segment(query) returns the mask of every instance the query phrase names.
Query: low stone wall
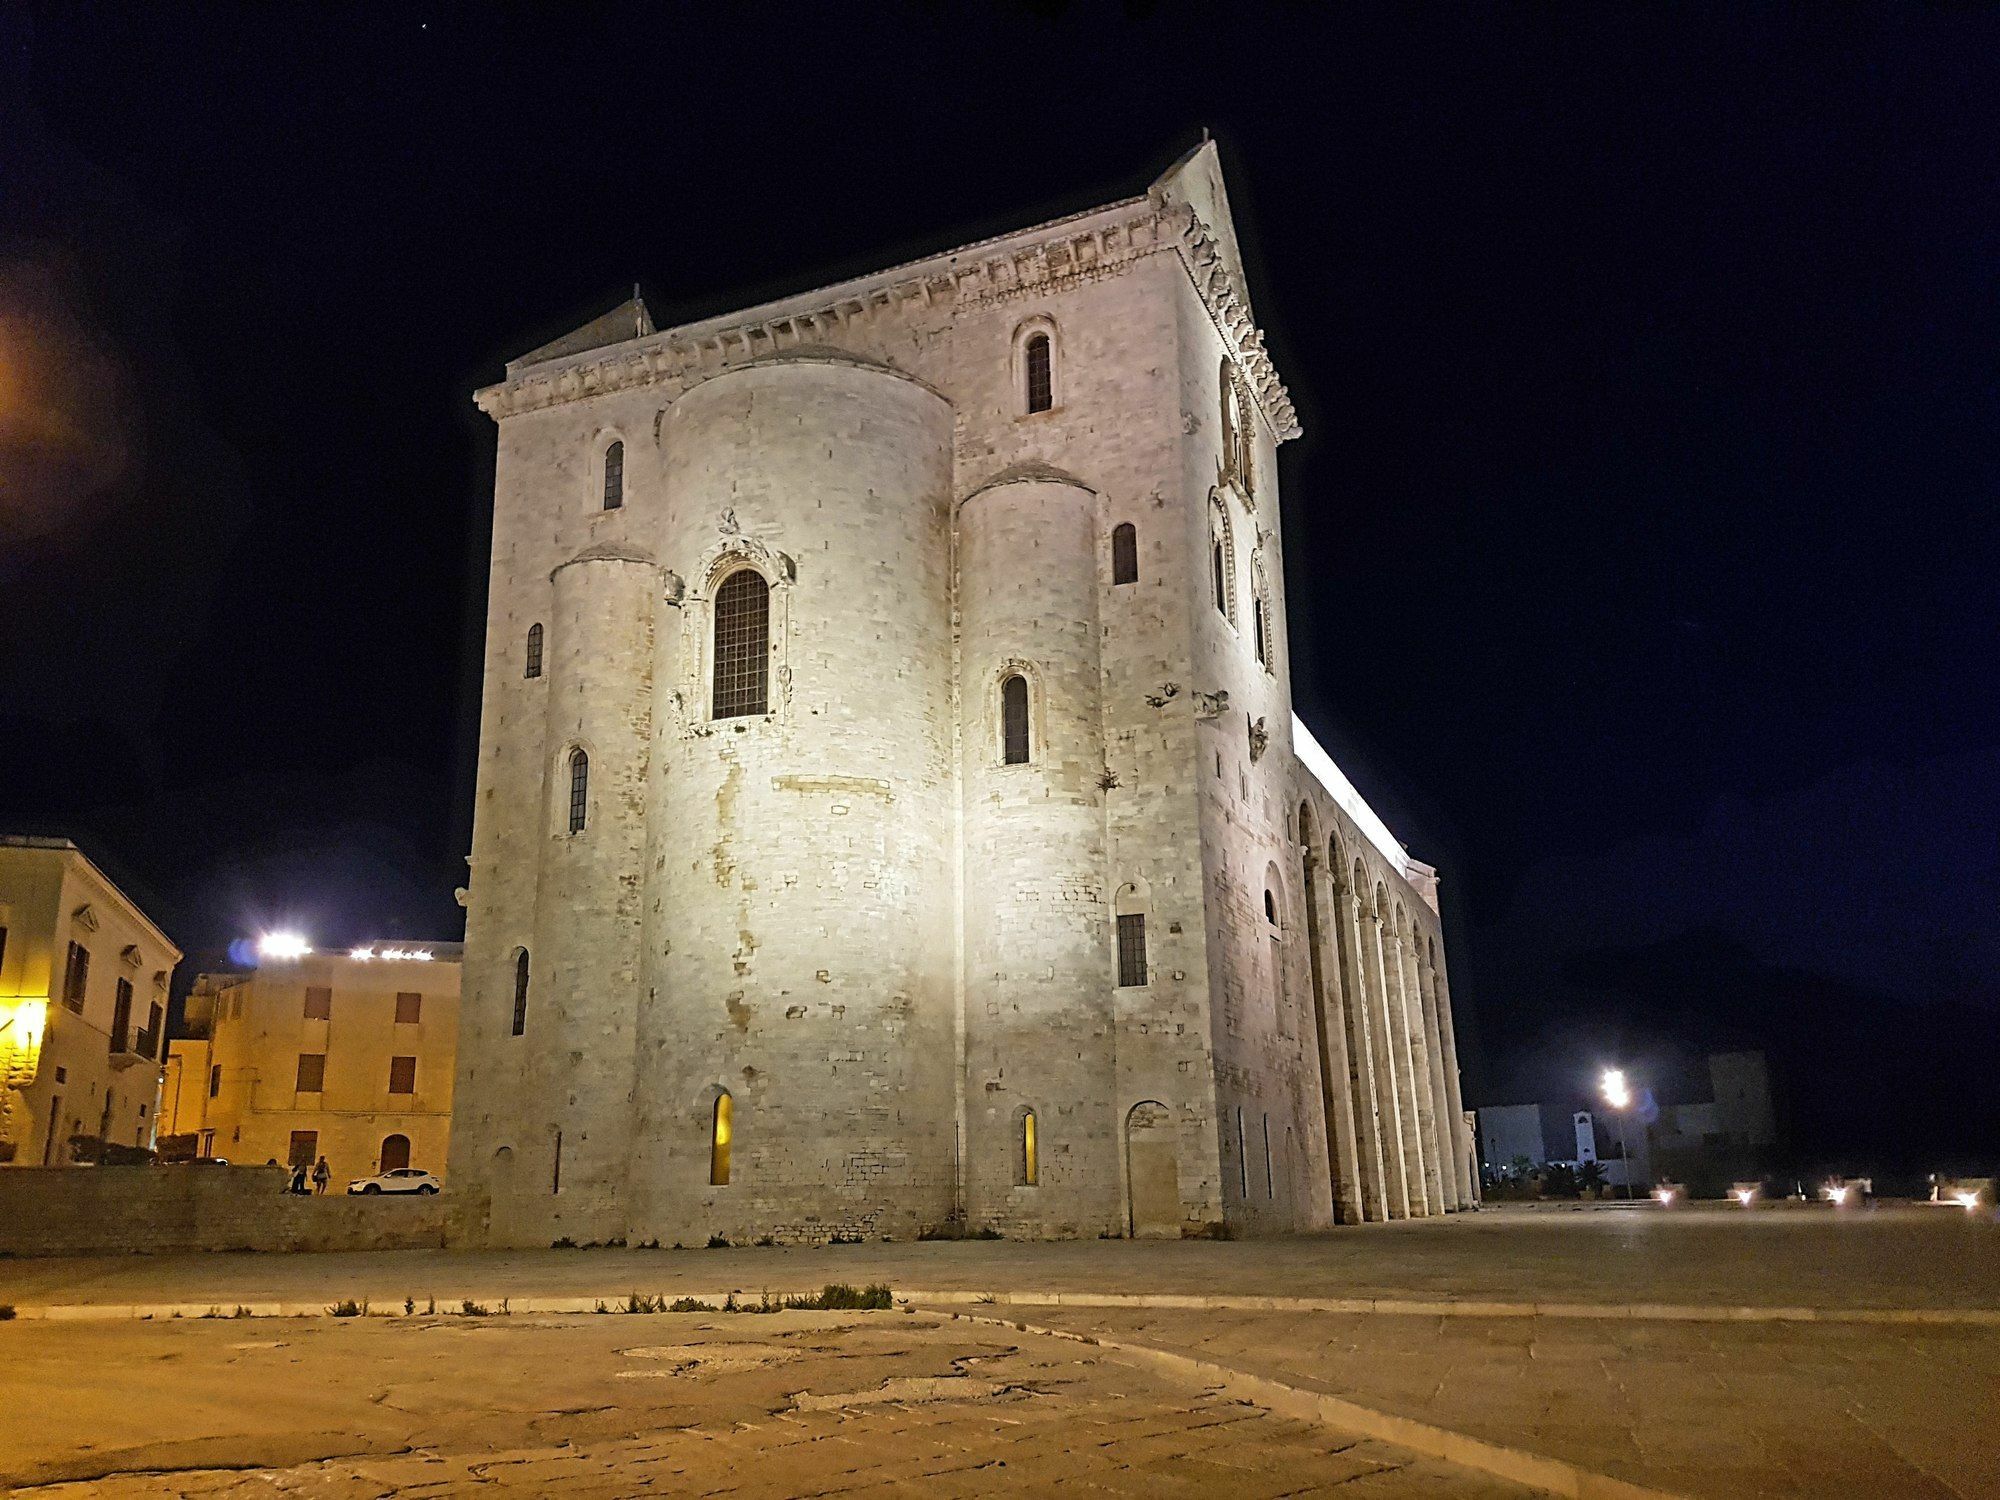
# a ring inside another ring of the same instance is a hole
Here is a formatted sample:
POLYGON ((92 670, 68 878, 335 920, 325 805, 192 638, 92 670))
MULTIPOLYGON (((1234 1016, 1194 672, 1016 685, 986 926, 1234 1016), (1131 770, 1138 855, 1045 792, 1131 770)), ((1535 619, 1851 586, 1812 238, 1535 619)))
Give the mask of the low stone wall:
POLYGON ((142 1167, 0 1168, 0 1255, 29 1256, 246 1250, 299 1251, 431 1248, 443 1245, 448 1193, 429 1197, 410 1195, 297 1197, 286 1192, 287 1170, 273 1167, 142 1167))

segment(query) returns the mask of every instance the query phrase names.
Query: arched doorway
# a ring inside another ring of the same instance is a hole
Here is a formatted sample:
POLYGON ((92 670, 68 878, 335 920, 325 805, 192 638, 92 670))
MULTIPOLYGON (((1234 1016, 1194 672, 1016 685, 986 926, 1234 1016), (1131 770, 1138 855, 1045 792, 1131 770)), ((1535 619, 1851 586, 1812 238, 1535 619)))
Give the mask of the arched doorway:
POLYGON ((1176 1131, 1171 1112, 1162 1103, 1148 1100, 1134 1105, 1125 1122, 1129 1181, 1129 1224, 1132 1237, 1181 1237, 1183 1213, 1178 1176, 1176 1131))
POLYGON ((411 1144, 408 1136, 399 1133, 386 1136, 381 1143, 379 1171, 384 1173, 409 1167, 411 1156, 411 1144))

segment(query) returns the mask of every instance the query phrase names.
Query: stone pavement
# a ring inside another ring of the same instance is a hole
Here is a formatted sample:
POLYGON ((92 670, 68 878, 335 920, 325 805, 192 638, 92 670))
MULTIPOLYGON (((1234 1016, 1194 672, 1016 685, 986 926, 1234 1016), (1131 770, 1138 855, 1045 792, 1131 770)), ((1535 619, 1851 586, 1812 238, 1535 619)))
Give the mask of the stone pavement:
POLYGON ((531 1495, 952 1496, 1050 1492, 1150 1497, 1340 1495, 1498 1499, 1524 1493, 1500 1482, 1173 1383, 1083 1345, 912 1316, 908 1313, 451 1318, 392 1317, 47 1324, 0 1326, 0 1480, 34 1496, 421 1496, 464 1492, 531 1495))
POLYGON ((1178 1352, 1301 1388, 1340 1395, 1373 1408, 1657 1489, 1697 1497, 1873 1495, 1905 1500, 2000 1495, 2000 1328, 1926 1328, 1535 1319, 1434 1318, 1173 1310, 1145 1311, 1015 1307, 1006 1313, 1032 1326, 1084 1333, 1129 1345, 1178 1352))
POLYGON ((1660 1210, 1644 1204, 1628 1208, 1509 1209, 1238 1243, 1156 1241, 889 1243, 811 1248, 485 1252, 398 1251, 350 1254, 145 1256, 0 1261, 0 1303, 60 1304, 331 1299, 350 1295, 400 1303, 405 1296, 545 1296, 815 1289, 829 1280, 888 1282, 900 1291, 1023 1289, 1356 1297, 1387 1296, 1720 1305, 2000 1309, 2000 1225, 1950 1209, 1888 1207, 1850 1212, 1789 1208, 1660 1210))

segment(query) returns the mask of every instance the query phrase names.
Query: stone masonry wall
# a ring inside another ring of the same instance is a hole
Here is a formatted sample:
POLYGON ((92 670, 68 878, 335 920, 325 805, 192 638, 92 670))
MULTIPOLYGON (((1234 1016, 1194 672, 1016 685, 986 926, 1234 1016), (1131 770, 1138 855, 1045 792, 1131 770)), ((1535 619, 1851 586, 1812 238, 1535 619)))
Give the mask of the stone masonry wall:
POLYGON ((81 1167, 0 1171, 0 1255, 29 1256, 233 1251, 319 1251, 436 1248, 444 1243, 446 1195, 297 1197, 284 1191, 288 1175, 281 1167, 81 1167))

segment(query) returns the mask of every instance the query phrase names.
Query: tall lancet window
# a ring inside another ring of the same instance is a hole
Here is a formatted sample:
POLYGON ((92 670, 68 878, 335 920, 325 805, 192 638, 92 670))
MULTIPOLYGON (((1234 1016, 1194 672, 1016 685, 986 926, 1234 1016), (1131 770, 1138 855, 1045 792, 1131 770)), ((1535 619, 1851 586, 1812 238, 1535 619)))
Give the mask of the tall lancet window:
POLYGON ((1006 678, 1001 685, 1001 704, 1003 764, 1026 764, 1030 758, 1028 686, 1024 677, 1016 674, 1006 678))
POLYGON ((568 832, 574 834, 584 830, 587 818, 589 765, 586 752, 581 747, 572 751, 569 760, 569 803, 567 823, 568 832))
POLYGON ((530 680, 542 676, 544 629, 540 623, 534 623, 529 628, 526 639, 524 676, 530 680))
POLYGON ((624 495, 624 449, 622 441, 613 440, 605 449, 603 461, 603 490, 602 507, 606 510, 614 510, 622 507, 624 495))
POLYGON ((713 713, 715 719, 763 714, 768 712, 770 588, 759 572, 747 567, 730 574, 716 591, 714 611, 713 713))
POLYGON ((1023 350, 1025 365, 1026 409, 1030 414, 1052 410, 1053 395, 1052 342, 1046 333, 1036 333, 1027 340, 1023 350))

